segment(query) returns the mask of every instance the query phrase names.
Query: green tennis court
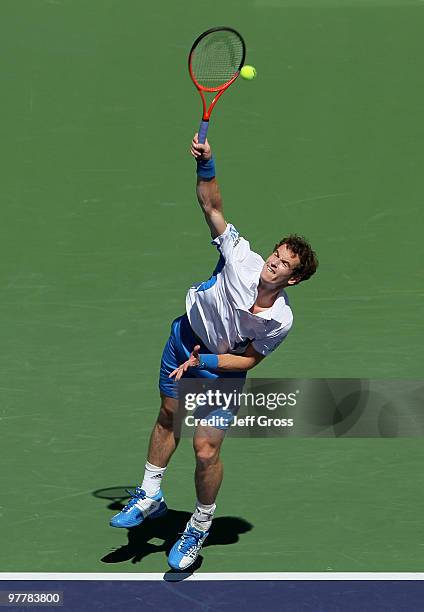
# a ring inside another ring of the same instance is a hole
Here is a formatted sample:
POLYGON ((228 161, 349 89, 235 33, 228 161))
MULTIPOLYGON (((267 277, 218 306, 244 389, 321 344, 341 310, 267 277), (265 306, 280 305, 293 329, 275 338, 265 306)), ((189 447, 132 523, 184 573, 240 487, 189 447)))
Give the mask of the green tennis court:
MULTIPOLYGON (((134 485, 142 476, 148 438, 158 407, 157 379, 160 356, 172 319, 183 313, 186 287, 209 276, 217 258, 195 198, 195 170, 187 148, 200 120, 200 101, 187 73, 187 53, 195 36, 212 25, 231 25, 242 32, 247 42, 247 61, 257 67, 259 77, 251 83, 239 80, 215 108, 209 132, 228 219, 236 225, 257 251, 264 255, 288 231, 306 235, 320 256, 320 271, 311 281, 289 291, 296 322, 287 342, 251 374, 263 378, 353 377, 415 379, 422 378, 422 240, 424 64, 424 5, 418 0, 216 0, 209 11, 207 2, 138 2, 134 0, 3 0, 0 7, 1 61, 1 308, 1 571, 100 572, 156 572, 168 569, 163 544, 192 510, 195 499, 193 480, 194 460, 190 440, 183 439, 164 480, 172 521, 130 534, 107 526, 118 500, 104 491, 134 485)), ((228 439, 224 445, 225 478, 218 502, 215 534, 203 551, 200 571, 423 571, 422 439, 346 439, 228 439)))

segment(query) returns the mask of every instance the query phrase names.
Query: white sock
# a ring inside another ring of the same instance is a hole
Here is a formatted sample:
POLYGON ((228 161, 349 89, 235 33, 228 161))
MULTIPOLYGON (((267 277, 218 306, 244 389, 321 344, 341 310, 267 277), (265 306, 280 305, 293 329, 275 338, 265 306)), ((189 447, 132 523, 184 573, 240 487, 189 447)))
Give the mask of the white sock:
POLYGON ((195 512, 193 514, 190 520, 191 525, 195 528, 201 531, 207 531, 210 529, 214 513, 216 508, 216 504, 206 505, 201 503, 197 500, 195 512))
POLYGON ((144 477, 141 487, 145 492, 147 496, 152 497, 158 494, 161 487, 162 480, 166 467, 158 467, 146 461, 144 477))

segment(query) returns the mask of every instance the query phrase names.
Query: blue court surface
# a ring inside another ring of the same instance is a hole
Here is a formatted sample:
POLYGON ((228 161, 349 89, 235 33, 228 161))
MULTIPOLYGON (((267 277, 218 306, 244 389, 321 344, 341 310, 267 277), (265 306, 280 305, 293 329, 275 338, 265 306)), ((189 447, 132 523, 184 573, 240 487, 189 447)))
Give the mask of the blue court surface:
MULTIPOLYGON (((61 602, 56 607, 65 612, 81 612, 97 610, 158 610, 165 612, 189 610, 207 612, 232 612, 240 610, 251 610, 297 612, 303 611, 324 612, 416 612, 423 610, 424 584, 422 580, 327 580, 294 580, 242 579, 208 580, 206 575, 199 581, 186 574, 169 573, 162 576, 151 574, 156 579, 130 580, 85 580, 5 581, 0 584, 1 595, 0 606, 6 601, 7 593, 45 592, 60 593, 61 602)), ((10 606, 16 609, 28 609, 28 607, 10 606)))

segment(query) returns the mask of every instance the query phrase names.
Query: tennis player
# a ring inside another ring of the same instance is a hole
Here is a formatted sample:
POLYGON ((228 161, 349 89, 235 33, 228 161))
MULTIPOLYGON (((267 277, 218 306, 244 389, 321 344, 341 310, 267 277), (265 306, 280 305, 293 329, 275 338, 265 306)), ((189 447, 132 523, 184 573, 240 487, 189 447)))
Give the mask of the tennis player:
MULTIPOLYGON (((170 336, 164 349, 161 362, 159 384, 161 403, 159 414, 151 435, 143 482, 134 491, 128 504, 110 520, 111 526, 128 528, 140 525, 144 520, 158 518, 168 510, 160 487, 166 468, 179 440, 175 433, 174 420, 178 406, 176 382, 182 377, 201 378, 233 378, 242 383, 247 373, 283 342, 292 326, 293 317, 285 289, 311 277, 318 266, 316 255, 304 238, 293 234, 280 240, 266 260, 251 250, 249 243, 224 217, 222 200, 215 174, 215 167, 209 143, 199 144, 196 133, 191 144, 191 153, 197 162, 197 198, 211 232, 212 244, 219 250, 219 261, 211 277, 206 281, 191 287, 186 296, 186 313, 173 321, 170 336)), ((220 457, 220 448, 226 431, 234 417, 228 410, 227 420, 218 427, 198 427, 195 431, 193 441, 196 460, 195 481, 197 500, 194 512, 183 533, 171 550, 167 560, 173 569, 185 569, 194 563, 209 532, 216 507, 215 501, 222 481, 223 469, 220 457)))

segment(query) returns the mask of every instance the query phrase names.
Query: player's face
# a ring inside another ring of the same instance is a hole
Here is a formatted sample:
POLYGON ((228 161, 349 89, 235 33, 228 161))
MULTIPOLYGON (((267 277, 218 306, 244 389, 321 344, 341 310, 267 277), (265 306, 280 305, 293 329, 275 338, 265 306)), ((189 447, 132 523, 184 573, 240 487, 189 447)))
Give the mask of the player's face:
POLYGON ((291 252, 289 248, 285 245, 282 245, 272 254, 266 260, 261 273, 261 281, 269 285, 282 286, 282 287, 293 284, 297 281, 293 275, 293 274, 296 267, 300 264, 300 260, 298 256, 291 252))

